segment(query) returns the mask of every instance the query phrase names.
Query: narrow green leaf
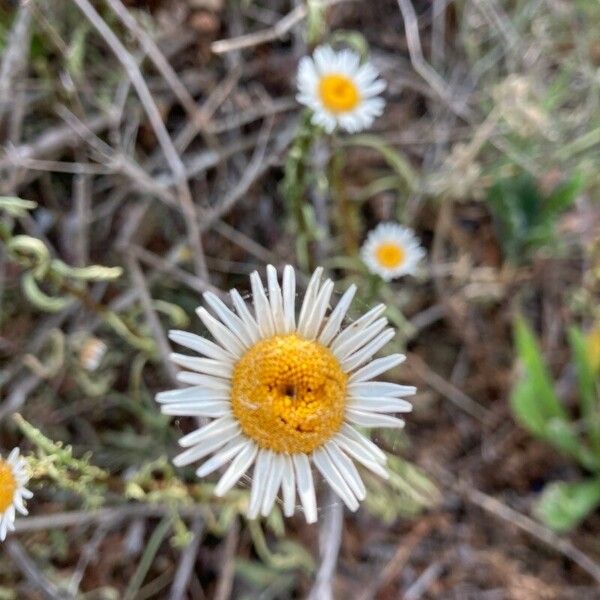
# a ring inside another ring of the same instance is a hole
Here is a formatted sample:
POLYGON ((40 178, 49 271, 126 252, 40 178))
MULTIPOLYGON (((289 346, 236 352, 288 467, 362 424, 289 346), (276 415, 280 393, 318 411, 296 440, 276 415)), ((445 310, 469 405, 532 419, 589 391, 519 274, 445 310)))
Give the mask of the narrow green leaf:
POLYGON ((540 348, 535 337, 527 324, 522 317, 517 317, 515 324, 515 341, 518 355, 523 364, 524 372, 524 378, 531 383, 531 390, 536 396, 540 414, 547 420, 554 418, 561 418, 566 419, 567 415, 555 392, 549 372, 543 360, 540 348))
POLYGON ((584 184, 583 178, 579 175, 574 175, 565 181, 559 184, 547 198, 542 205, 542 215, 544 220, 549 220, 553 222, 558 216, 572 205, 584 184))
POLYGON ((600 479, 573 483, 559 482, 550 484, 545 488, 541 498, 534 510, 536 514, 543 522, 556 531, 567 531, 583 520, 589 513, 600 505, 600 479))

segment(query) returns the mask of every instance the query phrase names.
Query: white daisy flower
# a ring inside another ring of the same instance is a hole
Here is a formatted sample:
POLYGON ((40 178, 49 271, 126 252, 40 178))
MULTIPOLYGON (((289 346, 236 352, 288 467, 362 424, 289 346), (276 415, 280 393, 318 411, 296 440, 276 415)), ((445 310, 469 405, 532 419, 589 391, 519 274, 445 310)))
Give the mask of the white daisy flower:
POLYGON ((373 355, 393 338, 394 332, 382 315, 386 307, 380 304, 342 330, 342 324, 356 290, 352 284, 326 318, 334 285, 330 279, 321 282, 323 269, 319 267, 311 277, 298 316, 295 309, 296 285, 294 268, 285 266, 281 288, 274 266, 267 266, 267 294, 257 271, 250 276, 254 308, 252 313, 236 289, 230 291, 235 314, 214 293, 206 292, 203 297, 215 316, 202 307, 196 311, 215 341, 182 331, 171 331, 169 339, 201 354, 202 358, 176 354, 172 355, 173 362, 188 370, 178 373, 179 380, 194 387, 159 393, 156 398, 165 414, 213 418, 212 422, 181 438, 180 445, 187 449, 173 460, 177 467, 207 458, 196 472, 199 477, 204 477, 230 462, 215 488, 215 495, 224 496, 254 463, 248 518, 269 514, 281 489, 284 514, 290 516, 294 514, 297 492, 308 523, 317 521, 317 507, 311 462, 351 510, 356 510, 367 492, 352 458, 381 477, 387 477, 385 454, 356 427, 403 427, 404 420, 384 413, 410 412, 411 404, 403 398, 415 393, 415 387, 371 380, 402 362, 405 357, 399 353, 372 360, 373 355))
POLYGON ((419 262, 426 255, 425 250, 421 247, 418 239, 412 230, 396 223, 389 222, 380 224, 369 233, 361 249, 361 258, 371 272, 377 274, 387 281, 408 274, 413 274, 419 262))
POLYGON ((25 460, 19 454, 19 449, 15 448, 11 452, 6 460, 0 456, 0 541, 4 541, 8 532, 14 530, 14 524, 16 511, 24 515, 28 514, 24 501, 25 499, 29 499, 33 496, 32 492, 25 488, 28 479, 25 460))
POLYGON ((321 126, 330 134, 337 126, 351 133, 368 128, 377 116, 382 114, 385 104, 384 100, 378 96, 386 87, 386 82, 379 78, 379 72, 369 63, 360 64, 360 58, 357 53, 346 49, 336 53, 330 46, 321 46, 315 49, 312 57, 303 57, 299 64, 297 79, 298 91, 297 100, 313 110, 312 123, 321 126))

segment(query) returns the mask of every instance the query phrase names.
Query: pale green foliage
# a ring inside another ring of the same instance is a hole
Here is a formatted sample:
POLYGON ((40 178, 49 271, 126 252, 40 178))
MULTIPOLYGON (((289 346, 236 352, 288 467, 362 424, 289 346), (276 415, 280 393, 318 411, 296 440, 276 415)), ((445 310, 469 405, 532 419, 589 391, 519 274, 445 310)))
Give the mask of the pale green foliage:
POLYGON ((578 482, 559 482, 547 486, 536 509, 537 515, 555 530, 566 530, 576 525, 600 504, 600 399, 598 395, 600 381, 594 376, 588 360, 582 335, 575 327, 570 330, 569 337, 573 361, 577 377, 578 405, 578 419, 572 418, 558 396, 551 376, 542 356, 541 350, 531 330, 522 318, 518 318, 515 325, 515 340, 517 352, 524 372, 511 393, 511 403, 516 419, 535 436, 546 441, 561 452, 577 461, 581 467, 591 473, 591 477, 578 482))
POLYGON ((434 506, 439 503, 441 497, 438 489, 428 476, 420 469, 397 456, 389 454, 386 466, 390 475, 389 480, 385 481, 369 472, 363 470, 363 475, 368 491, 365 501, 366 510, 388 524, 392 524, 399 518, 413 517, 434 506))

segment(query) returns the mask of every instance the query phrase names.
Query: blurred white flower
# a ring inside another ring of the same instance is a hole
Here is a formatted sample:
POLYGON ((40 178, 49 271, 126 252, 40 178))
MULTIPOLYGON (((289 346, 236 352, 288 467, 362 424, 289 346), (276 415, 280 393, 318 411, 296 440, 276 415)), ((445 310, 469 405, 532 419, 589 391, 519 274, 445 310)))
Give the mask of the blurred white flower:
POLYGON ((304 57, 300 62, 298 70, 298 91, 297 100, 313 110, 312 123, 321 126, 330 134, 337 126, 352 133, 368 128, 377 116, 382 114, 385 104, 384 100, 377 96, 386 88, 386 83, 380 78, 377 70, 369 63, 360 64, 360 58, 357 53, 347 49, 337 52, 328 46, 322 46, 315 49, 312 57, 304 57))
POLYGON ((389 222, 380 224, 368 234, 367 238, 361 249, 361 258, 371 272, 377 274, 387 281, 408 274, 413 274, 420 260, 425 256, 425 252, 412 230, 396 223, 389 222))
POLYGON ((215 488, 215 494, 222 497, 254 465, 248 518, 269 514, 281 488, 284 514, 289 517, 295 513, 297 490, 307 522, 317 521, 317 507, 311 462, 350 509, 355 511, 367 492, 352 458, 380 476, 387 478, 386 455, 355 427, 403 427, 403 420, 385 413, 403 413, 411 410, 411 404, 403 398, 415 393, 415 387, 371 380, 404 361, 404 355, 395 354, 373 360, 373 356, 393 338, 394 332, 383 317, 384 305, 378 305, 342 330, 342 324, 356 290, 354 285, 349 288, 326 318, 334 285, 330 279, 321 282, 323 269, 319 267, 310 279, 298 317, 295 308, 296 287, 294 268, 285 266, 281 287, 275 269, 271 264, 267 268, 268 296, 257 271, 250 276, 254 308, 253 315, 236 289, 230 292, 237 315, 210 291, 203 296, 217 318, 202 307, 196 311, 215 341, 182 331, 171 331, 170 340, 202 354, 202 358, 176 354, 171 357, 175 363, 189 370, 179 373, 179 380, 194 387, 159 393, 157 398, 165 414, 213 418, 212 422, 183 437, 179 444, 188 449, 174 459, 175 466, 183 466, 210 456, 196 472, 201 478, 230 463, 215 488))
POLYGON ((25 461, 19 454, 19 449, 15 448, 10 453, 7 459, 3 459, 0 455, 0 541, 4 541, 8 532, 14 530, 14 524, 16 511, 24 515, 28 514, 24 501, 25 499, 29 499, 34 495, 25 486, 28 480, 25 461))

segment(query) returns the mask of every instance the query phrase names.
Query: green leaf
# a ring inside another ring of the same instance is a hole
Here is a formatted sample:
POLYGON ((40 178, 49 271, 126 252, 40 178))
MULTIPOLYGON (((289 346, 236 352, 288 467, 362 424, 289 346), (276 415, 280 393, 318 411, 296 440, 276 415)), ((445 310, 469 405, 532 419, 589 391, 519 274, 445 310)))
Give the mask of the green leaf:
POLYGON ((38 206, 36 202, 15 197, 0 196, 0 209, 5 211, 10 215, 16 217, 22 217, 29 211, 34 209, 38 206))
POLYGON ((528 387, 521 386, 516 402, 527 402, 527 408, 537 413, 537 418, 543 420, 546 424, 552 419, 557 418, 566 419, 567 415, 554 390, 553 383, 547 368, 543 360, 540 348, 531 330, 522 317, 517 317, 515 324, 515 342, 518 355, 523 365, 524 371, 524 380, 530 383, 528 387), (534 398, 524 398, 525 392, 530 393, 534 398))
POLYGON ((538 437, 544 437, 547 421, 537 402, 535 389, 531 382, 527 380, 521 380, 515 385, 512 391, 510 398, 511 407, 517 421, 526 429, 538 437))
POLYGON ((543 437, 556 448, 564 454, 578 461, 582 466, 591 471, 597 472, 600 466, 599 461, 600 457, 593 453, 584 443, 581 434, 577 432, 573 423, 561 418, 557 418, 550 421, 547 425, 543 437))
POLYGON ((598 455, 600 455, 600 400, 597 393, 597 386, 591 364, 588 359, 588 354, 585 340, 581 332, 574 327, 569 330, 569 340, 578 381, 579 393, 579 401, 582 418, 584 419, 588 435, 592 446, 598 455))
POLYGON ((572 205, 584 184, 583 178, 579 175, 575 175, 559 184, 547 198, 544 202, 542 208, 542 214, 545 220, 549 220, 554 221, 558 216, 572 205))
POLYGON ((572 483, 560 482, 550 484, 545 488, 541 498, 534 510, 536 515, 547 525, 557 531, 567 531, 583 520, 589 513, 600 505, 600 479, 572 483))

